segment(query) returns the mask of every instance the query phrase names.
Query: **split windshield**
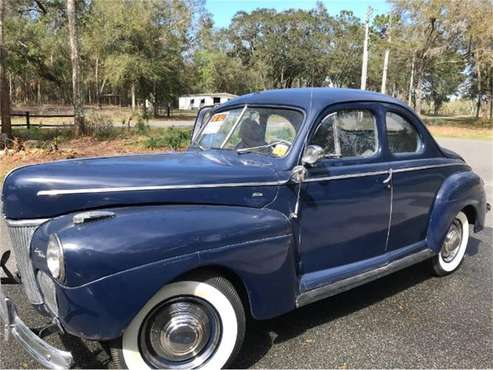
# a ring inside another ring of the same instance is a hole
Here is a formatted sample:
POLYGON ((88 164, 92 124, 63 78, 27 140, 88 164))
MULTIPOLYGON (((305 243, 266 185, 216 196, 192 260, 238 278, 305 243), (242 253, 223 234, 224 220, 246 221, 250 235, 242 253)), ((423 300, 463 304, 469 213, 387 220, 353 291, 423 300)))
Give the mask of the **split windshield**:
POLYGON ((279 108, 243 107, 214 114, 204 126, 193 144, 205 149, 210 148, 235 150, 239 153, 255 152, 273 155, 279 157, 283 157, 287 154, 297 135, 303 120, 303 114, 295 110, 279 108))

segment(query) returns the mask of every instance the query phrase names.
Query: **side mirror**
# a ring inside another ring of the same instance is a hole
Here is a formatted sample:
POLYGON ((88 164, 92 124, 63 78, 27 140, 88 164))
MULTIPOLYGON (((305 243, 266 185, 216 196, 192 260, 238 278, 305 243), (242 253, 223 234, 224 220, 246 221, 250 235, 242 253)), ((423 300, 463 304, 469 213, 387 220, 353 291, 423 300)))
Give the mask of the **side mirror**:
POLYGON ((308 165, 312 166, 313 165, 319 160, 323 157, 323 150, 320 146, 314 145, 308 145, 306 148, 302 157, 302 163, 308 165))
POLYGON ((303 165, 300 165, 296 166, 292 169, 291 174, 290 180, 294 183, 299 184, 303 182, 305 178, 307 170, 306 169, 303 165))

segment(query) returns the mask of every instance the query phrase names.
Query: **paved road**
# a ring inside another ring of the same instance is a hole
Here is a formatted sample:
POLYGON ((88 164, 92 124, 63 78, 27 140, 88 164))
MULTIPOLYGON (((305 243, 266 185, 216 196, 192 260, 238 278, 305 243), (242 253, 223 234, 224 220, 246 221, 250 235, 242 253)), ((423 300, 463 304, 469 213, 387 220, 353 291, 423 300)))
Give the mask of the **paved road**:
MULTIPOLYGON (((441 279, 431 275, 427 264, 423 263, 340 295, 311 305, 273 320, 250 323, 247 332, 246 343, 234 367, 277 368, 327 368, 344 367, 369 368, 493 368, 493 290, 493 221, 490 213, 486 230, 472 236, 463 265, 456 273, 441 279)), ((489 200, 493 200, 493 141, 443 139, 441 144, 460 153, 485 180, 489 200)), ((79 340, 68 336, 50 336, 49 340, 52 344, 72 350, 78 367, 100 368, 107 365, 108 357, 98 344, 79 340)), ((0 368, 35 367, 39 366, 15 343, 4 344, 0 335, 0 368)), ((33 326, 42 324, 38 315, 34 313, 24 299, 18 285, 9 285, 2 288, 17 302, 21 317, 33 326)))

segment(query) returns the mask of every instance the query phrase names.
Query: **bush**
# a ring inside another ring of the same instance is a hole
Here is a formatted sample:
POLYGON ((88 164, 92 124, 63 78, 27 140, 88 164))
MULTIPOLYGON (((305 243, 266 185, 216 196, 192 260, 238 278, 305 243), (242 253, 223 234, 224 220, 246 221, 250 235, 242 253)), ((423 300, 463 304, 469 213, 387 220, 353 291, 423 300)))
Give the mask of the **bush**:
POLYGON ((143 134, 147 132, 149 130, 149 126, 146 122, 143 117, 139 117, 137 121, 136 126, 137 131, 139 134, 143 134))
POLYGON ((145 143, 146 148, 152 149, 169 148, 176 150, 185 148, 189 145, 191 136, 191 131, 188 129, 179 129, 171 127, 172 128, 163 129, 158 132, 157 135, 148 138, 145 143))
POLYGON ((107 140, 113 138, 118 137, 120 132, 114 127, 113 122, 111 118, 99 112, 93 112, 86 117, 86 132, 88 136, 92 136, 99 140, 107 140))

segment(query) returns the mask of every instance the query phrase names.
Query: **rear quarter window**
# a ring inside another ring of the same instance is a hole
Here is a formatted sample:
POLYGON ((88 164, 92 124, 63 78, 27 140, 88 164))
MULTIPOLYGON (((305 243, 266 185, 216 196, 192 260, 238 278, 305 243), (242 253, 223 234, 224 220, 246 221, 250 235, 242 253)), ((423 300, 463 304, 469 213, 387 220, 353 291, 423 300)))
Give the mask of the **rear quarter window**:
POLYGON ((390 152, 394 154, 411 154, 420 152, 422 147, 422 142, 418 132, 413 124, 399 114, 392 112, 386 112, 386 133, 390 152))

